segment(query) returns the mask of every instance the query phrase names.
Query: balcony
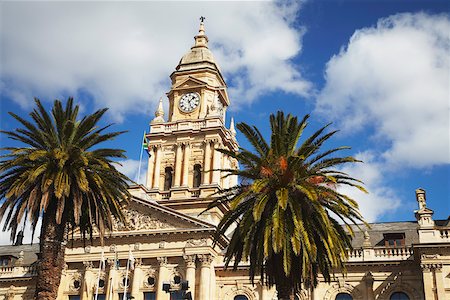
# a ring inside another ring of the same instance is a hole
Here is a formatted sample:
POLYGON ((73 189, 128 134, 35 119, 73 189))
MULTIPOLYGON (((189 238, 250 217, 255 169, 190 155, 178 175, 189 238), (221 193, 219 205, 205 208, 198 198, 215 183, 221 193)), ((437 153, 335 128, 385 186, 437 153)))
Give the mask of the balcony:
POLYGON ((376 247, 374 248, 362 248, 354 249, 349 252, 348 262, 357 262, 380 261, 398 261, 413 260, 413 251, 412 247, 376 247))
POLYGON ((0 267, 0 280, 2 279, 31 277, 36 275, 37 273, 35 265, 31 265, 29 266, 6 266, 0 267))

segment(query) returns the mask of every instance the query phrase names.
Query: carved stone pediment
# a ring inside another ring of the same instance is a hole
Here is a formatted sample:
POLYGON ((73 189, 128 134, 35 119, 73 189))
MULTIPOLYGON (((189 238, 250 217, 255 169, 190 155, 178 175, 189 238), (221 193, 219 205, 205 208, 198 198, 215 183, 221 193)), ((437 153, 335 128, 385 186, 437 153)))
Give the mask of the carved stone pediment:
POLYGON ((161 221, 156 215, 144 214, 135 210, 131 209, 124 209, 123 212, 127 224, 118 220, 114 220, 113 231, 131 231, 144 230, 167 229, 173 229, 177 227, 167 222, 161 221))

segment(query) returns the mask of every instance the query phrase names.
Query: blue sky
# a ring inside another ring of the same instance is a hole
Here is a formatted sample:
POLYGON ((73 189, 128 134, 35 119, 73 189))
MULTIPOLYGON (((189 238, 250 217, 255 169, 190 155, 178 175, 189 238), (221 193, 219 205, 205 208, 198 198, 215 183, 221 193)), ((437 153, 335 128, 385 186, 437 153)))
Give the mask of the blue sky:
MULTIPOLYGON (((353 176, 364 180, 370 192, 367 196, 354 191, 346 191, 358 199, 365 217, 371 221, 412 220, 416 206, 414 190, 421 187, 427 190, 428 206, 435 210, 435 218, 444 219, 450 215, 449 83, 450 23, 448 1, 362 1, 246 2, 1 2, 0 125, 2 129, 13 129, 17 125, 7 115, 8 110, 24 115, 32 109, 34 95, 50 105, 52 99, 74 96, 86 114, 101 106, 110 108, 105 122, 115 122, 114 130, 129 130, 110 145, 127 150, 128 160, 124 161, 122 170, 133 179, 136 175, 142 132, 147 129, 158 101, 170 88, 170 76, 182 55, 192 46, 201 14, 206 17, 205 25, 211 48, 227 81, 232 104, 227 114, 227 123, 232 115, 236 121, 257 125, 267 135, 269 113, 281 110, 300 116, 310 112, 312 116, 307 134, 330 122, 341 131, 328 146, 347 145, 353 147, 348 153, 362 159, 365 163, 343 168, 353 176)), ((12 144, 1 136, 1 146, 12 144)), ((242 147, 247 145, 239 134, 242 147)))

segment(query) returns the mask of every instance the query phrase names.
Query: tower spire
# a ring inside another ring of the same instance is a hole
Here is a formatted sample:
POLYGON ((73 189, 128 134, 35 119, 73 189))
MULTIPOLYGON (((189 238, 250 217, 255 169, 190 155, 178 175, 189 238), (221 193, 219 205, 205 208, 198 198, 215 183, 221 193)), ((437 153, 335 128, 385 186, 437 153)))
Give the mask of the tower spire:
POLYGON ((159 101, 158 107, 156 111, 155 112, 155 117, 152 121, 151 123, 158 123, 165 122, 163 116, 164 118, 164 113, 162 99, 163 101, 162 96, 159 101))
POLYGON ((191 48, 206 47, 207 49, 208 38, 205 33, 204 23, 205 17, 201 16, 200 19, 200 25, 198 34, 195 37, 195 45, 191 48))
POLYGON ((236 136, 236 132, 234 123, 234 119, 232 116, 230 123, 230 129, 229 129, 232 135, 232 136, 236 136))

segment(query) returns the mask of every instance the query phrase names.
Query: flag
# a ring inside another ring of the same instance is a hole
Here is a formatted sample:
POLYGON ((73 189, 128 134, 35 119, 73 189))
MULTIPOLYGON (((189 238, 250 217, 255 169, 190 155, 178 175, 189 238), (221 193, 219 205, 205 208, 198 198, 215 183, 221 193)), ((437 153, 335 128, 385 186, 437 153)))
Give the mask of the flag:
POLYGON ((148 146, 148 142, 147 140, 145 131, 144 131, 142 143, 142 148, 148 153, 149 153, 148 146))
POLYGON ((134 267, 135 259, 131 251, 131 250, 130 248, 129 255, 130 267, 133 271, 134 269, 134 267))

